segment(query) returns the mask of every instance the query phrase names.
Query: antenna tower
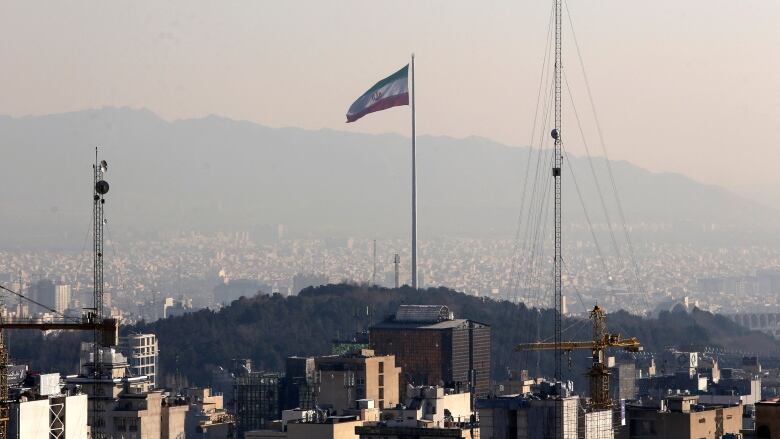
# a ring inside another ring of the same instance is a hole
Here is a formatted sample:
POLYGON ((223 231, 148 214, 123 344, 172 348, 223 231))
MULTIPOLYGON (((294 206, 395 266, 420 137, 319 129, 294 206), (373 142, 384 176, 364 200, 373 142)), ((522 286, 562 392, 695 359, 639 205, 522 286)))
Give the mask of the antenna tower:
POLYGON ((556 381, 562 381, 562 351, 561 347, 562 339, 562 257, 561 196, 562 141, 561 136, 561 103, 562 37, 562 0, 555 0, 555 43, 554 90, 554 127, 551 133, 554 140, 554 162, 553 169, 555 202, 554 203, 554 289, 555 325, 554 329, 555 353, 555 372, 554 377, 556 381))
MULTIPOLYGON (((105 195, 108 191, 109 185, 103 178, 107 170, 107 164, 105 160, 98 160, 98 148, 95 147, 95 163, 93 167, 93 285, 94 319, 98 322, 102 322, 104 317, 104 305, 103 301, 104 285, 103 267, 104 245, 104 228, 105 222, 104 213, 105 195)), ((96 328, 93 332, 93 377, 95 381, 93 389, 93 401, 92 420, 93 438, 102 439, 106 437, 103 430, 104 426, 103 388, 100 382, 102 377, 103 367, 102 360, 103 332, 96 328)))

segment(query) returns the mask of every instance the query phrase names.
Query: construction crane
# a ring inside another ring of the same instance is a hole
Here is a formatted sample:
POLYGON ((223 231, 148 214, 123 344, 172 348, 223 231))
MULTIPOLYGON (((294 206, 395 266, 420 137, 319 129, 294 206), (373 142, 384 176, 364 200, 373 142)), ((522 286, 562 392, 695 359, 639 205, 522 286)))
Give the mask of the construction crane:
MULTIPOLYGON (((118 340, 118 321, 114 319, 97 319, 94 313, 90 312, 79 318, 70 318, 63 315, 61 313, 0 284, 0 290, 10 293, 24 300, 40 306, 48 311, 59 315, 58 319, 45 320, 37 318, 22 318, 6 319, 0 312, 0 439, 8 439, 8 425, 10 413, 10 407, 9 388, 7 379, 8 361, 9 356, 7 346, 5 342, 5 330, 12 329, 32 329, 44 331, 53 330, 71 330, 98 331, 107 345, 116 345, 118 340)), ((2 293, 0 293, 0 303, 2 303, 2 293)))
MULTIPOLYGON (((58 319, 5 319, 0 311, 0 439, 8 439, 8 424, 10 412, 9 388, 7 379, 8 359, 8 351, 4 336, 4 329, 35 329, 43 331, 52 330, 78 330, 93 331, 93 349, 94 379, 96 384, 101 378, 102 368, 102 349, 118 345, 118 320, 104 317, 104 306, 103 301, 104 285, 103 266, 104 244, 103 239, 105 220, 103 211, 105 196, 109 189, 109 185, 103 178, 107 170, 106 160, 99 160, 97 147, 95 150, 95 163, 93 167, 93 279, 93 292, 94 306, 86 309, 86 313, 81 317, 68 317, 58 311, 8 288, 0 285, 0 309, 3 305, 2 291, 10 293, 37 305, 58 316, 58 319)), ((102 439, 106 437, 103 431, 103 416, 102 387, 96 385, 94 389, 92 413, 92 438, 102 439)))
POLYGON ((597 304, 590 313, 590 319, 593 325, 593 339, 589 341, 570 341, 525 343, 517 345, 515 350, 519 352, 531 350, 552 350, 559 349, 567 353, 577 349, 592 349, 592 364, 586 375, 589 379, 589 390, 591 401, 590 407, 595 410, 610 409, 613 404, 610 394, 609 383, 609 372, 606 362, 606 349, 614 347, 624 349, 631 352, 637 352, 642 350, 639 340, 635 337, 623 338, 618 334, 607 333, 605 312, 597 304))

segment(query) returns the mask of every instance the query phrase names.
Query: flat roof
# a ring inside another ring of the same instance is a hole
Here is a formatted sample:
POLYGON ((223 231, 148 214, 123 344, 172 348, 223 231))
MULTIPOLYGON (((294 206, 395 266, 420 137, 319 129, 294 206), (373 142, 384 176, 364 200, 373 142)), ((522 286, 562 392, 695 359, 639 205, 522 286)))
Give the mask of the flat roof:
MULTIPOLYGON (((396 321, 391 319, 373 325, 370 329, 416 329, 437 330, 459 328, 468 326, 469 320, 465 319, 459 319, 447 320, 433 323, 429 322, 396 321)), ((473 322, 476 327, 489 327, 489 325, 478 322, 473 322)))

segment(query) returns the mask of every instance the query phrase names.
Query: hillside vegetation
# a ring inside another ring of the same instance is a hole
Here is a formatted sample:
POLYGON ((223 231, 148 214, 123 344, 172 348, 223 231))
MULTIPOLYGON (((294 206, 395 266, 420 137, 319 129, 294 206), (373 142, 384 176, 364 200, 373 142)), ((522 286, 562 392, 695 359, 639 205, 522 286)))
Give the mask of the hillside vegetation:
MULTIPOLYGON (((125 333, 132 331, 156 333, 159 339, 162 376, 177 370, 193 384, 208 385, 212 366, 228 366, 232 358, 251 358, 260 369, 282 370, 285 357, 293 355, 317 355, 329 353, 332 339, 347 337, 394 312, 400 304, 445 304, 460 318, 467 318, 490 324, 492 328, 493 377, 504 378, 509 369, 528 368, 535 372, 537 354, 518 354, 513 351, 514 344, 536 340, 538 320, 540 338, 551 339, 553 313, 548 310, 527 309, 525 305, 474 297, 443 288, 416 291, 405 287, 397 290, 340 284, 305 289, 297 296, 263 295, 240 299, 219 311, 203 310, 190 314, 124 328, 125 333)), ((780 351, 780 344, 770 337, 738 327, 726 318, 697 310, 690 314, 679 312, 661 314, 658 319, 643 318, 620 312, 607 315, 611 331, 639 338, 647 351, 654 352, 673 345, 702 345, 734 350, 772 353, 780 351)), ((11 334, 12 358, 28 361, 33 369, 76 372, 78 341, 87 336, 76 334, 64 334, 44 340, 40 334, 27 332, 11 334)), ((564 321, 564 339, 588 339, 591 335, 589 322, 571 318, 564 321)), ((569 378, 579 382, 588 360, 586 351, 574 356, 569 378)), ((550 373, 552 355, 544 354, 540 356, 542 373, 550 373)))

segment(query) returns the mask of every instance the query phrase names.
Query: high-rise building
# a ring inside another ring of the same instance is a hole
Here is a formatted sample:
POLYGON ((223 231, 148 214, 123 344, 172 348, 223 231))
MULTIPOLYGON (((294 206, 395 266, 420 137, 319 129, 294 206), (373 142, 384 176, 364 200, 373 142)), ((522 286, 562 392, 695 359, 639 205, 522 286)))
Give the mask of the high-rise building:
POLYGON ((393 407, 401 401, 399 397, 399 376, 401 371, 396 365, 395 357, 391 355, 375 355, 373 350, 361 349, 338 356, 319 357, 315 359, 316 374, 317 400, 319 407, 342 413, 346 410, 358 409, 358 400, 373 400, 373 406, 378 408, 393 407))
POLYGON ((240 437, 247 431, 266 428, 270 422, 281 418, 280 395, 280 377, 279 373, 255 372, 250 371, 243 375, 235 377, 233 384, 234 403, 236 419, 236 427, 240 437))
POLYGON ((313 357, 287 357, 285 364, 285 375, 282 381, 282 410, 300 409, 307 410, 316 408, 315 375, 316 377, 315 360, 313 357))
POLYGON ((403 370, 400 382, 401 390, 406 389, 407 384, 436 386, 441 385, 461 391, 469 391, 478 398, 489 394, 491 381, 491 330, 489 325, 465 319, 456 319, 445 305, 401 305, 394 316, 371 327, 369 331, 370 345, 377 355, 394 355, 398 366, 403 370))
MULTIPOLYGON (((55 300, 55 285, 51 280, 43 279, 35 283, 32 292, 32 298, 49 309, 54 309, 56 305, 55 300)), ((49 310, 43 309, 39 306, 35 306, 32 312, 46 312, 49 310)))
POLYGON ((56 311, 60 313, 64 313, 68 309, 71 298, 71 289, 70 285, 66 284, 56 284, 54 288, 54 302, 53 307, 56 311))
MULTIPOLYGON (((610 387, 611 399, 616 402, 622 400, 631 400, 636 399, 637 395, 636 370, 636 366, 633 362, 625 361, 619 361, 610 365, 609 370, 610 374, 609 378, 610 382, 610 387)), ((614 362, 614 358, 610 358, 610 362, 614 362)))
POLYGON ((154 388, 158 387, 158 344, 155 334, 131 334, 127 336, 120 337, 118 349, 127 359, 129 368, 133 376, 147 376, 154 388))

